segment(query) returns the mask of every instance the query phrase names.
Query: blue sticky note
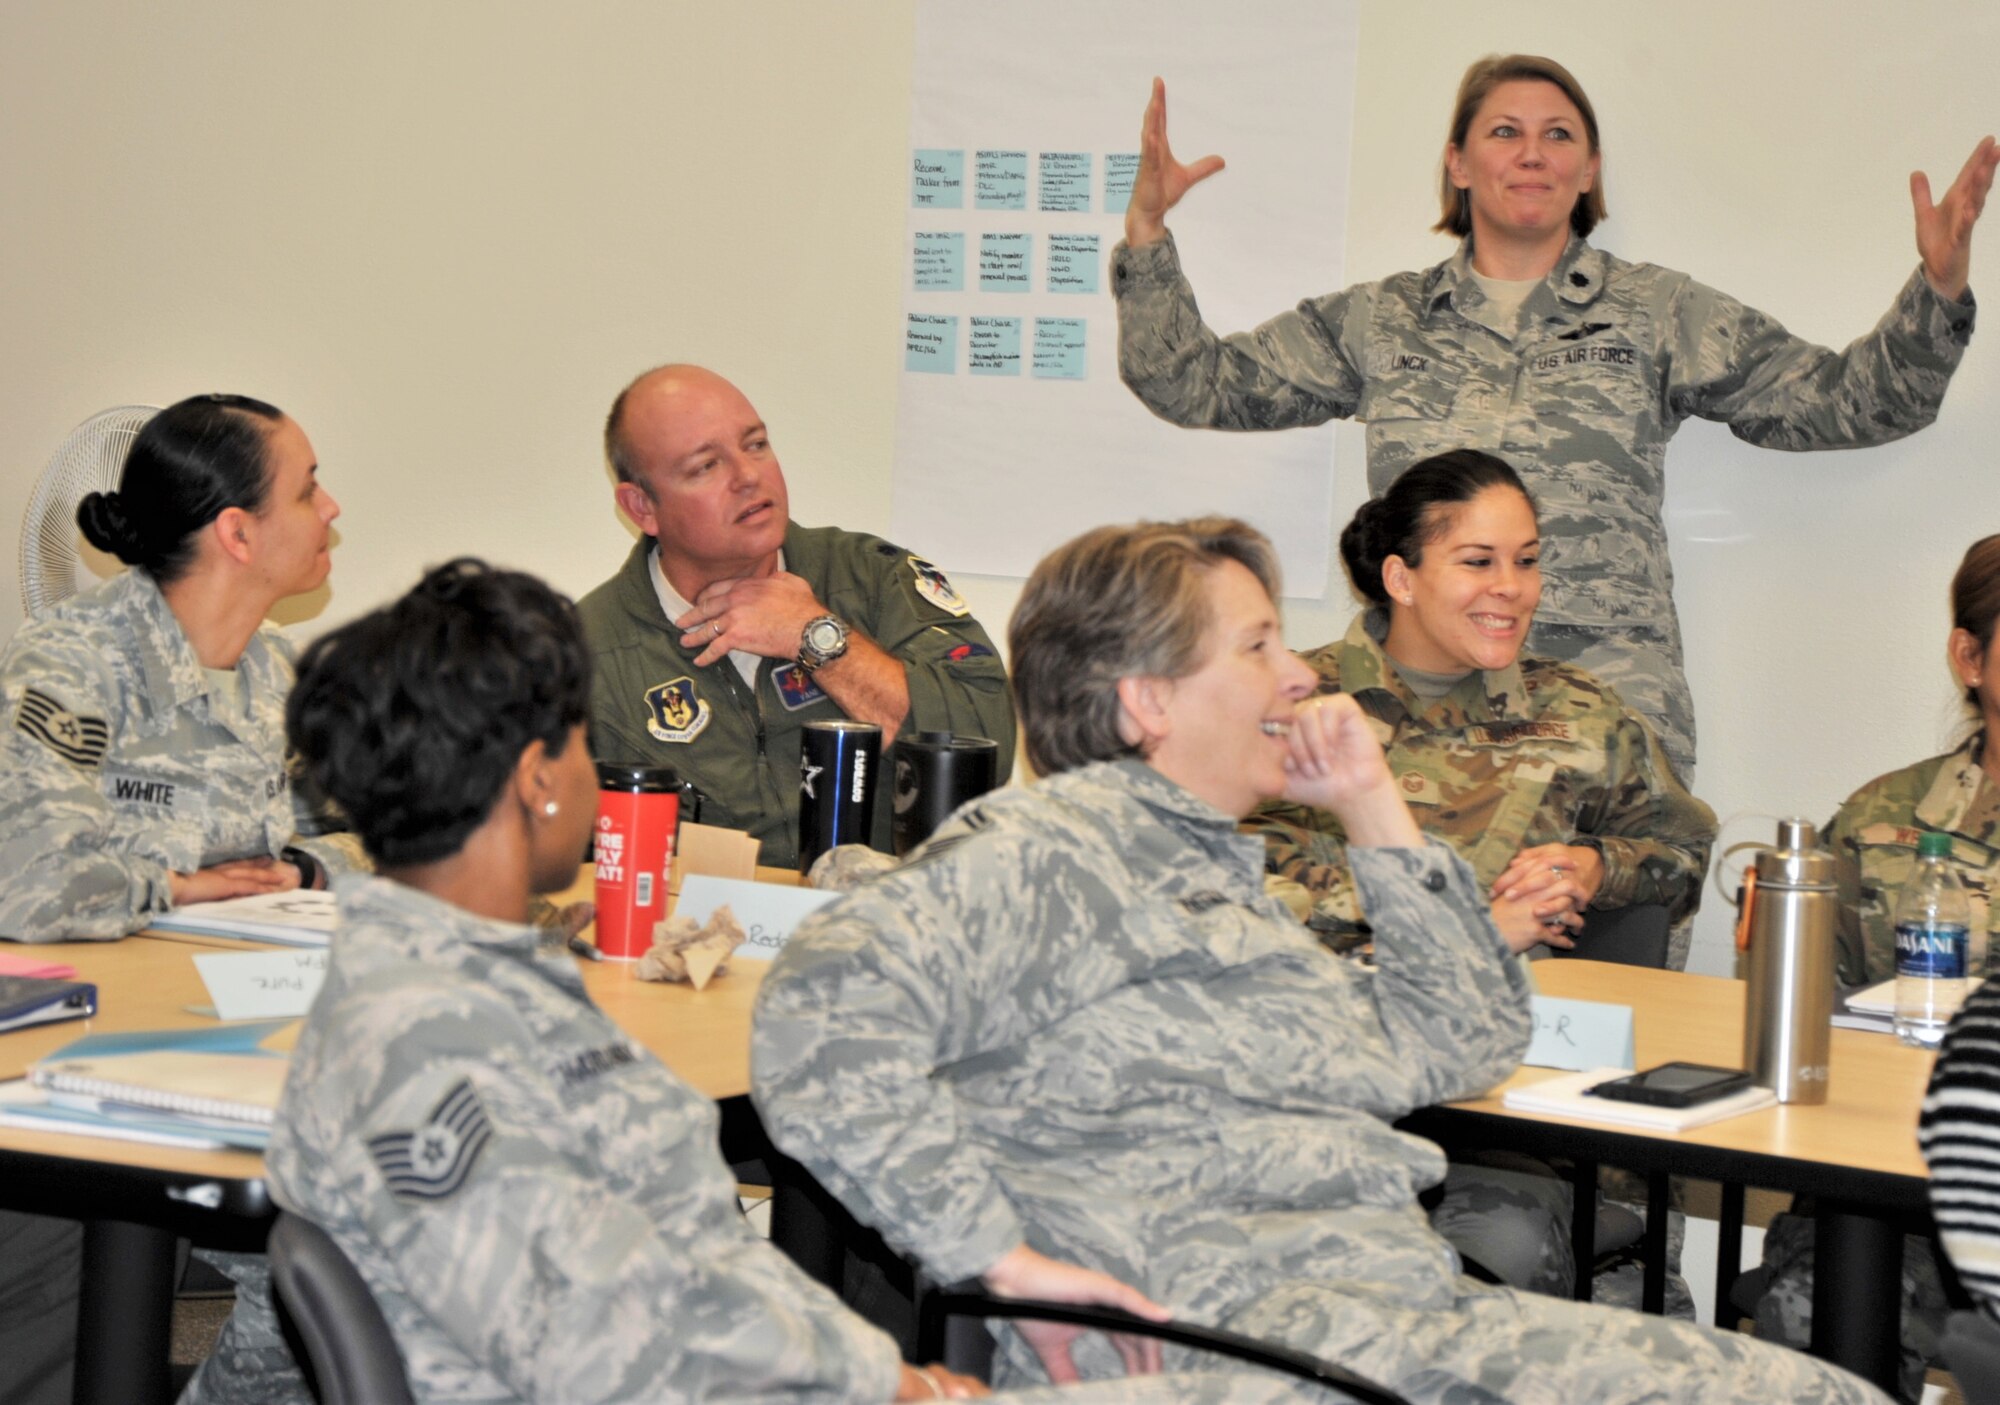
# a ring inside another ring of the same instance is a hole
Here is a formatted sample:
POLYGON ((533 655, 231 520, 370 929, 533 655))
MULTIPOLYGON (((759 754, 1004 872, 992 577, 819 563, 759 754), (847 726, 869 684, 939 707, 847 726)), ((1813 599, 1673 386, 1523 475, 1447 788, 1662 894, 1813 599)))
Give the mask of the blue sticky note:
POLYGON ((914 234, 912 253, 913 288, 918 291, 964 291, 964 236, 961 232, 919 231, 914 234))
POLYGON ((963 209, 963 150, 918 149, 913 152, 911 195, 913 208, 963 209))
POLYGON ((1027 206, 1027 153, 1022 151, 980 150, 975 155, 975 208, 981 210, 1025 210, 1027 206))
POLYGON ((1047 238, 1046 290, 1052 293, 1096 294, 1099 287, 1099 237, 1096 233, 1082 234, 1051 234, 1047 238))
POLYGON ((973 375, 1000 376, 1018 376, 1021 372, 1021 319, 1012 317, 975 316, 970 317, 968 347, 968 372, 973 375))
POLYGON ((1040 186, 1039 209, 1043 212, 1090 212, 1092 208, 1090 183, 1093 157, 1087 152, 1041 152, 1040 157, 1040 186))
POLYGON ((1108 153, 1105 158, 1104 185, 1104 213, 1122 213, 1129 203, 1140 159, 1138 153, 1108 153))
POLYGON ((1031 261, 1033 238, 1029 232, 983 232, 980 237, 979 270, 979 290, 983 293, 1028 292, 1031 286, 1031 261))
POLYGON ((1034 328, 1033 375, 1038 378, 1082 380, 1086 375, 1086 324, 1083 319, 1057 318, 1036 318, 1034 328))
POLYGON ((954 316, 912 313, 908 316, 906 330, 905 371, 954 374, 958 318, 954 316))
POLYGON ((1530 997, 1534 1031, 1522 1063, 1532 1066, 1578 1071, 1609 1067, 1632 1070, 1635 1062, 1633 1009, 1629 1006, 1537 995, 1530 997))

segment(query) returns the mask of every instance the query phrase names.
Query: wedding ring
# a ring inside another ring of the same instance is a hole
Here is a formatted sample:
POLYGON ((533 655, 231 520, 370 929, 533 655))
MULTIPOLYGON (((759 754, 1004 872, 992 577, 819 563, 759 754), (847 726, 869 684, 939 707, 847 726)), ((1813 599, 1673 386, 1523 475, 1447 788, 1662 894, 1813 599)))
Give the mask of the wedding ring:
POLYGON ((928 1368, 915 1368, 916 1373, 930 1391, 933 1398, 945 1398, 945 1392, 939 1384, 928 1368))
POLYGON ((712 638, 718 638, 722 629, 719 619, 711 621, 712 638))

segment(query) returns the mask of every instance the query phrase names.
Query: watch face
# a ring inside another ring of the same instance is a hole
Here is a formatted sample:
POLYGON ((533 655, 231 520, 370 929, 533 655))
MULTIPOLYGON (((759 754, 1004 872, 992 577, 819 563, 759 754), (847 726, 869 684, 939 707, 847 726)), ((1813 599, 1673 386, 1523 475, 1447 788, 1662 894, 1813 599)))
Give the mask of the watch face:
POLYGON ((809 647, 818 652, 825 653, 837 647, 842 640, 843 632, 838 624, 830 620, 820 620, 811 625, 807 633, 806 642, 809 647))

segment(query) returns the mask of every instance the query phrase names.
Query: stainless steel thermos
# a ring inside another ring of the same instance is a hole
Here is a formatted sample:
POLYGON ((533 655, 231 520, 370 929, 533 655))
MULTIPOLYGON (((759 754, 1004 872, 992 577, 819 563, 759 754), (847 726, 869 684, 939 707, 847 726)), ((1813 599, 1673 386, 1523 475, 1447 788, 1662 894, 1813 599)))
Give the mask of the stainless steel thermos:
POLYGON ((841 844, 870 844, 881 768, 882 730, 878 725, 845 720, 810 721, 802 729, 799 871, 805 874, 820 855, 841 844))
POLYGON ((1751 906, 1747 920, 1749 968, 1743 1062, 1757 1085, 1773 1089, 1782 1103, 1817 1104, 1826 1101, 1834 985, 1834 941, 1837 905, 1833 856, 1819 846, 1815 826, 1801 818, 1779 821, 1776 846, 1758 854, 1745 900, 1751 906))
POLYGON ((998 744, 988 738, 942 731, 927 731, 895 742, 893 797, 893 840, 896 853, 903 856, 922 842, 962 804, 993 789, 997 781, 998 744))

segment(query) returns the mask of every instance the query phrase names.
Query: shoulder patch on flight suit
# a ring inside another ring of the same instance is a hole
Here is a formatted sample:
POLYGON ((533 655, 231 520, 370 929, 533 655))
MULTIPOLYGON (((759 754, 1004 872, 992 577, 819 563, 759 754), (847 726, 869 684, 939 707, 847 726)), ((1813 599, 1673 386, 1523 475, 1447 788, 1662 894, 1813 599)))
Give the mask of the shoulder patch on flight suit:
POLYGON ((955 589, 941 570, 921 557, 912 554, 906 558, 913 573, 915 587, 919 595, 937 607, 956 617, 963 617, 969 613, 969 605, 955 589))
POLYGON ((85 768, 97 767, 108 749, 108 725, 103 718, 77 715, 65 709, 51 697, 33 688, 25 690, 17 707, 15 722, 16 729, 42 743, 73 764, 85 768))
POLYGON ((773 670, 771 677, 782 704, 788 711, 796 711, 823 699, 827 696, 824 691, 813 679, 812 675, 792 662, 773 670))
POLYGON ((423 1124, 410 1131, 384 1134, 368 1140, 368 1147, 391 1192, 401 1199, 435 1200, 449 1197, 461 1187, 486 1143, 492 1138, 492 1126, 469 1079, 462 1079, 444 1097, 423 1124))
POLYGON ((649 712, 646 730, 656 739, 667 742, 684 743, 691 741, 703 731, 712 719, 712 708, 708 701, 699 697, 691 677, 683 676, 648 688, 643 696, 649 712))

